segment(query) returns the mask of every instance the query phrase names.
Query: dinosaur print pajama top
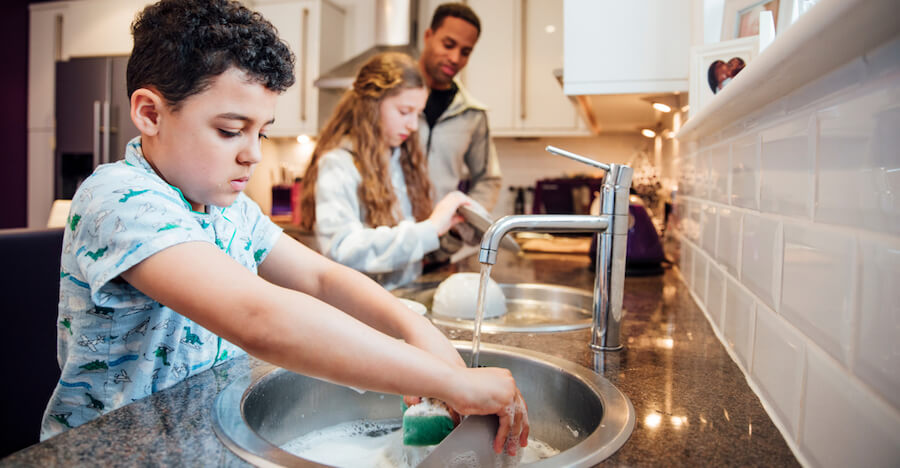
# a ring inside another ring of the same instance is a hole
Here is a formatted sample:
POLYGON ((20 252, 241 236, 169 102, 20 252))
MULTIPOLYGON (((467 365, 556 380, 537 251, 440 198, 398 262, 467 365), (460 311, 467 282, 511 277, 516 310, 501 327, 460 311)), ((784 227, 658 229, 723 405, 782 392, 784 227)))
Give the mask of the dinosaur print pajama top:
POLYGON ((142 155, 139 136, 128 144, 124 160, 100 166, 82 184, 73 198, 64 237, 61 261, 58 327, 58 359, 62 374, 45 411, 41 432, 42 440, 84 423, 114 409, 173 385, 243 351, 171 309, 153 300, 119 278, 120 274, 157 252, 182 242, 197 241, 212 243, 254 274, 281 234, 281 229, 269 220, 252 200, 242 193, 232 205, 224 208, 210 206, 207 213, 194 212, 179 190, 160 178, 142 155))

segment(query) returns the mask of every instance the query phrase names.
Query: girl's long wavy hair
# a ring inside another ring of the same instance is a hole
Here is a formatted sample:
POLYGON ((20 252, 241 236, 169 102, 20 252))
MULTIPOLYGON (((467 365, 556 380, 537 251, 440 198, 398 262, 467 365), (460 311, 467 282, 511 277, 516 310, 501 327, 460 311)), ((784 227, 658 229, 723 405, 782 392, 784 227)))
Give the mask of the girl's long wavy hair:
MULTIPOLYGON (((343 95, 330 119, 321 132, 304 177, 301 198, 302 228, 312 230, 316 220, 315 188, 317 181, 319 162, 323 154, 349 141, 353 158, 362 179, 358 192, 360 202, 366 213, 365 223, 370 226, 395 226, 402 216, 390 177, 386 156, 390 149, 382 137, 380 125, 380 104, 386 98, 397 94, 405 89, 426 87, 415 60, 405 54, 388 52, 374 56, 360 70, 351 89, 343 95)), ((428 218, 432 210, 431 184, 427 172, 426 159, 419 146, 417 132, 412 132, 400 147, 401 163, 414 217, 418 222, 428 218)))

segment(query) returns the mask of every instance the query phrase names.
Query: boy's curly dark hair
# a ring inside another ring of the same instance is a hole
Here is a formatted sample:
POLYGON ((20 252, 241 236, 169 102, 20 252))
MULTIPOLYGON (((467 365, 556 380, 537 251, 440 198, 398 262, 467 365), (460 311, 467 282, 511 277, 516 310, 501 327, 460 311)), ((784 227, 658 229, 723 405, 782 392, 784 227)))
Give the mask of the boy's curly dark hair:
POLYGON ((131 24, 134 45, 127 67, 127 89, 129 97, 137 89, 151 85, 160 92, 169 105, 177 109, 185 99, 208 88, 212 80, 232 66, 239 68, 270 90, 280 92, 294 84, 294 57, 286 44, 278 38, 275 28, 259 14, 232 0, 162 0, 145 8, 131 24))

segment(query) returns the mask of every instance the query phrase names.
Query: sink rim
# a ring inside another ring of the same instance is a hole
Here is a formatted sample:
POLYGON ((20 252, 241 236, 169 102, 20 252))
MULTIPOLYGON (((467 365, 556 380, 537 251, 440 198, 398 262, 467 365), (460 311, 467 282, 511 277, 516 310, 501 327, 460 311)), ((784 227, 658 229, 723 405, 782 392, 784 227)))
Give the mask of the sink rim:
MULTIPOLYGON (((514 325, 507 325, 495 322, 496 319, 487 319, 482 322, 481 330, 485 333, 548 333, 574 331, 590 328, 592 324, 592 310, 585 308, 585 316, 578 320, 546 324, 514 325)), ((584 289, 563 285, 540 283, 498 283, 501 289, 505 292, 510 288, 526 290, 542 290, 555 291, 575 296, 579 296, 589 303, 593 304, 593 292, 584 289)), ((436 314, 429 308, 426 315, 434 324, 464 330, 474 330, 474 320, 436 314)), ((403 297, 416 292, 437 290, 433 288, 407 288, 394 292, 403 297)))
MULTIPOLYGON (((481 350, 532 360, 553 365, 575 377, 598 396, 603 412, 601 423, 590 435, 574 446, 553 457, 523 466, 542 468, 562 466, 591 466, 609 457, 624 445, 633 431, 636 417, 634 408, 629 398, 604 377, 581 365, 547 354, 516 347, 482 343, 481 350), (599 449, 587 449, 596 445, 599 449), (608 440, 604 445, 601 440, 608 440)), ((244 420, 244 401, 249 392, 276 374, 292 371, 276 367, 253 381, 249 371, 227 385, 216 398, 212 410, 213 428, 220 441, 230 450, 246 461, 258 466, 272 467, 285 466, 324 467, 328 466, 291 454, 258 435, 244 420), (225 411, 236 406, 241 411, 225 411)), ((463 350, 471 350, 471 343, 466 341, 452 341, 455 348, 463 350)))

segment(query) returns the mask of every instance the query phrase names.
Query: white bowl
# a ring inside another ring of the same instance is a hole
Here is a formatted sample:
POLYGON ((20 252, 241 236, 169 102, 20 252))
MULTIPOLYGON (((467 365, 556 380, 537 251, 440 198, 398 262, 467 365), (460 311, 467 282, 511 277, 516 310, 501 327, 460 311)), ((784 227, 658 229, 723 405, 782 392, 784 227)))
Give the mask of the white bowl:
MULTIPOLYGON (((433 313, 440 315, 464 319, 474 319, 476 314, 477 298, 480 279, 480 273, 455 273, 439 284, 435 293, 432 306, 433 313)), ((498 284, 492 278, 488 284, 484 315, 484 319, 502 316, 506 313, 506 299, 498 284)))

